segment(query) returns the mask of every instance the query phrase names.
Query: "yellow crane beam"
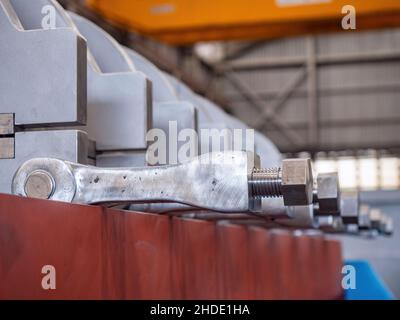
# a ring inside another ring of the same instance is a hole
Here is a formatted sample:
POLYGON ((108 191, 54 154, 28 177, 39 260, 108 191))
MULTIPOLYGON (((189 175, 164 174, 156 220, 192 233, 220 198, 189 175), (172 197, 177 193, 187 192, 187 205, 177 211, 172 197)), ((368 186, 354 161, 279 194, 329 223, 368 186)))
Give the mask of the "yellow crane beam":
POLYGON ((341 9, 348 4, 356 8, 357 29, 378 28, 400 26, 400 0, 251 0, 116 0, 86 0, 88 6, 98 12, 113 23, 128 30, 135 31, 171 44, 185 44, 210 40, 253 39, 265 39, 299 34, 342 30, 341 21, 344 16, 341 9))

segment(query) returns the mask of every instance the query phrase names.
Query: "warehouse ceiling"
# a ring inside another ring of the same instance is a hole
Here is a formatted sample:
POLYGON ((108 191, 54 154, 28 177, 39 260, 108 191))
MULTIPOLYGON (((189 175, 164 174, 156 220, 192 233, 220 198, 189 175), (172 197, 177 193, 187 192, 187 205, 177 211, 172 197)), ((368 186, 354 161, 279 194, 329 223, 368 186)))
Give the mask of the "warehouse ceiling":
POLYGON ((185 82, 196 92, 215 102, 224 109, 265 134, 285 153, 309 152, 313 154, 322 151, 348 151, 356 153, 360 150, 376 149, 391 153, 400 153, 400 111, 397 104, 400 99, 400 29, 389 29, 304 36, 266 41, 232 41, 199 43, 189 46, 173 47, 135 33, 113 27, 101 17, 85 7, 81 1, 62 1, 67 8, 91 19, 109 32, 120 42, 145 56, 159 67, 185 82))

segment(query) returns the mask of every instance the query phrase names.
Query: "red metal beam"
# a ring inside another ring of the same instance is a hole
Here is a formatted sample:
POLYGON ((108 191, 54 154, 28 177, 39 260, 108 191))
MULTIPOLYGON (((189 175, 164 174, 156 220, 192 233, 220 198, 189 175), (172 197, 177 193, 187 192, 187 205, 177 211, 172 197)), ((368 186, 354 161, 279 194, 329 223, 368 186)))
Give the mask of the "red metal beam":
POLYGON ((340 243, 320 237, 302 236, 298 237, 287 231, 269 231, 265 229, 175 218, 159 215, 122 211, 93 206, 85 206, 0 195, 0 299, 285 299, 314 298, 337 299, 342 297, 341 282, 341 254, 340 243), (56 290, 46 290, 42 289, 42 268, 47 265, 54 266, 56 271, 56 290))

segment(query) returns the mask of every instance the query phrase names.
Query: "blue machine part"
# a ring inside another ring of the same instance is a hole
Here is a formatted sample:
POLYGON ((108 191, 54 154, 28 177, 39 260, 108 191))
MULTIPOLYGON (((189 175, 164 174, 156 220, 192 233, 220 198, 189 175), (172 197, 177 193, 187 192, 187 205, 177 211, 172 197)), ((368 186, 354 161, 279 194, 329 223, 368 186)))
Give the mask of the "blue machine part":
POLYGON ((393 294, 382 280, 373 269, 369 263, 365 261, 361 260, 350 260, 345 262, 346 265, 351 265, 355 268, 356 272, 356 289, 349 289, 345 290, 345 300, 396 300, 393 294))

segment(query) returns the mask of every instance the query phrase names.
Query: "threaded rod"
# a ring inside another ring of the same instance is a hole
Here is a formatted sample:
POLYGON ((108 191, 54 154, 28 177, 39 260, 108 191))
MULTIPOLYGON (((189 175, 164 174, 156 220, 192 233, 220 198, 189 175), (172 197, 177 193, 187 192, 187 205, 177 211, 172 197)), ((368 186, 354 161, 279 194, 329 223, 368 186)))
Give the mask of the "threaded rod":
POLYGON ((264 169, 254 168, 249 183, 251 195, 256 198, 265 198, 282 197, 282 175, 281 168, 274 168, 264 169))

